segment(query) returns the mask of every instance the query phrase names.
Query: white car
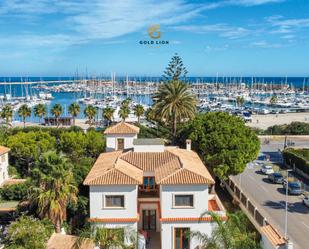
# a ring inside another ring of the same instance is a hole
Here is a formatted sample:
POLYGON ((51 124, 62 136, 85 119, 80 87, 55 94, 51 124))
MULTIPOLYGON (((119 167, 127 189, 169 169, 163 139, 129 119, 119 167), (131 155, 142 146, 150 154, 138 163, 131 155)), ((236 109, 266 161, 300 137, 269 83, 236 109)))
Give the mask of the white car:
POLYGON ((305 196, 304 200, 303 198, 303 202, 308 208, 309 206, 309 195, 308 195, 306 196, 305 196))
POLYGON ((262 173, 266 174, 267 175, 274 173, 274 171, 271 165, 263 165, 261 169, 262 173))

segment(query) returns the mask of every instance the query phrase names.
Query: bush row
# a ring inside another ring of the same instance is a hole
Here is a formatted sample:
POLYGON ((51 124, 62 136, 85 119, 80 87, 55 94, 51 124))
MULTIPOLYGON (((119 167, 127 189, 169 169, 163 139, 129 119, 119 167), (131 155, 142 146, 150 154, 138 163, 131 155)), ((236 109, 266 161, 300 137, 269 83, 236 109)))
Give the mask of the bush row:
POLYGON ((286 163, 289 164, 294 165, 295 163, 295 167, 300 170, 309 175, 309 159, 308 157, 309 149, 295 149, 289 148, 283 151, 283 157, 286 163))

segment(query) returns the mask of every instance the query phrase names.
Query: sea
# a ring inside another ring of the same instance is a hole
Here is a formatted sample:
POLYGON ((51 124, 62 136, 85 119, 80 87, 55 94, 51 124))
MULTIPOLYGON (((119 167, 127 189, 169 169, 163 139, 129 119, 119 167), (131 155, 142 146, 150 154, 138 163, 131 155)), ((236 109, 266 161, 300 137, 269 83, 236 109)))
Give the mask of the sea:
MULTIPOLYGON (((296 88, 300 88, 309 86, 309 78, 299 77, 187 77, 185 81, 189 84, 194 83, 215 83, 217 82, 226 84, 242 82, 249 85, 253 83, 274 84, 287 84, 296 88)), ((38 94, 39 90, 30 87, 26 88, 23 82, 54 81, 65 80, 67 81, 79 79, 86 79, 88 78, 70 77, 2 77, 0 76, 0 96, 9 93, 14 97, 18 97, 28 95, 38 94), (20 82, 20 84, 11 85, 7 84, 1 84, 7 82, 5 83, 14 82, 20 82)), ((82 93, 62 92, 52 92, 53 98, 47 105, 48 112, 50 112, 51 106, 57 103, 62 104, 64 111, 62 116, 68 116, 68 107, 71 103, 76 102, 76 100, 83 97, 82 93)), ((159 82, 164 79, 161 77, 141 77, 133 76, 128 79, 140 82, 159 82)), ((136 102, 151 105, 151 97, 144 95, 146 96, 133 96, 133 100, 136 102)), ((116 82, 126 82, 126 77, 124 76, 115 77, 116 82)), ((28 121, 33 122, 38 122, 38 119, 32 115, 28 121)), ((82 110, 78 118, 84 118, 83 110, 85 106, 81 106, 82 110)), ((17 113, 14 113, 14 120, 21 121, 17 113)), ((101 77, 102 80, 111 80, 107 77, 101 77)), ((98 119, 102 114, 100 110, 97 115, 98 119)), ((54 83, 48 84, 53 85, 54 83)))

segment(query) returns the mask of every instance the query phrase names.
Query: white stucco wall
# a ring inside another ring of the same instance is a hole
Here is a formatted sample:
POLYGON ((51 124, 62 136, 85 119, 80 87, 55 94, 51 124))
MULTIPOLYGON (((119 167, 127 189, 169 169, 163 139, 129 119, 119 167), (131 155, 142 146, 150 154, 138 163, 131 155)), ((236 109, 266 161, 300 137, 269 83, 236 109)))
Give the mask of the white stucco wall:
POLYGON ((117 139, 119 138, 123 138, 124 140, 124 148, 126 149, 133 148, 133 140, 137 138, 137 134, 107 134, 106 137, 106 151, 108 152, 113 151, 118 149, 117 146, 117 139))
POLYGON ((199 218, 204 212, 208 210, 208 185, 161 185, 160 190, 161 202, 161 206, 162 218, 186 217, 194 217, 199 218), (173 194, 193 194, 193 198, 194 206, 193 208, 177 208, 173 207, 173 194))
POLYGON ((120 186, 112 185, 104 186, 89 186, 90 194, 89 192, 90 201, 90 218, 133 218, 137 217, 137 185, 122 185, 120 186), (125 207, 123 208, 103 208, 103 202, 105 198, 104 195, 124 195, 124 199, 125 207))
MULTIPOLYGON (((182 223, 178 222, 180 223, 162 223, 161 226, 161 249, 169 249, 174 248, 174 228, 190 228, 190 232, 197 231, 198 231, 205 234, 211 235, 212 230, 215 225, 214 223, 206 222, 198 222, 182 223)), ((190 248, 194 249, 199 245, 199 241, 197 239, 193 238, 191 239, 190 240, 190 248)))
POLYGON ((164 145, 134 145, 134 152, 164 152, 164 148, 165 149, 164 145))
POLYGON ((0 186, 3 182, 3 181, 7 180, 9 178, 8 171, 8 153, 6 153, 1 155, 0 156, 0 186))

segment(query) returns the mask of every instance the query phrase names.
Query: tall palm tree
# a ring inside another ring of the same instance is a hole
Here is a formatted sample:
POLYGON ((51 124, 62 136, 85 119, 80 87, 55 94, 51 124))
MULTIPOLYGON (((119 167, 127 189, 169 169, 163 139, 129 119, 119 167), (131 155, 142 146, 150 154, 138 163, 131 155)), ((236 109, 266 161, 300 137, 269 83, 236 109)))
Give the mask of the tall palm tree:
POLYGON ((74 178, 72 173, 71 166, 64 157, 58 155, 54 152, 50 152, 43 155, 42 161, 39 163, 44 164, 41 168, 49 168, 47 173, 42 170, 35 169, 37 173, 37 184, 32 189, 32 199, 31 197, 32 202, 36 204, 38 208, 38 212, 41 217, 49 218, 54 225, 57 233, 61 232, 61 227, 63 223, 67 217, 67 205, 70 203, 76 203, 77 199, 76 195, 77 195, 78 190, 74 183, 74 178))
POLYGON ((272 104, 272 105, 276 103, 277 103, 278 98, 277 97, 276 95, 272 95, 271 99, 270 100, 270 104, 272 104))
POLYGON ((171 81, 167 82, 160 86, 158 91, 153 97, 154 104, 153 108, 156 116, 163 121, 171 123, 173 136, 175 139, 177 130, 177 122, 181 122, 185 119, 191 118, 195 116, 197 100, 193 93, 189 90, 188 85, 183 82, 179 81, 171 81))
POLYGON ((72 103, 69 107, 69 113, 72 115, 73 119, 73 123, 75 127, 75 120, 78 115, 79 115, 80 111, 80 106, 76 103, 72 103))
POLYGON ((88 118, 90 126, 93 124, 93 121, 97 112, 97 111, 96 107, 92 106, 93 105, 89 105, 85 108, 84 113, 87 118, 88 118))
POLYGON ((125 120, 129 115, 130 111, 128 106, 124 105, 123 104, 120 108, 120 109, 118 113, 120 117, 121 117, 124 122, 125 120))
POLYGON ((37 104, 34 108, 34 115, 38 117, 39 117, 40 121, 40 123, 42 123, 42 119, 45 115, 46 117, 47 111, 47 109, 45 105, 43 104, 37 104))
POLYGON ((143 105, 138 104, 138 106, 137 104, 134 108, 134 113, 136 117, 137 115, 138 121, 139 124, 140 122, 140 118, 143 114, 144 115, 145 110, 144 109, 143 105))
POLYGON ((6 105, 3 107, 1 112, 0 113, 1 118, 4 119, 5 119, 7 128, 10 124, 11 126, 10 122, 12 121, 13 114, 13 110, 11 106, 7 104, 8 105, 6 105))
POLYGON ((25 128, 26 120, 26 118, 31 116, 31 110, 30 106, 29 108, 27 104, 23 104, 18 110, 18 114, 20 118, 21 117, 24 124, 24 128, 25 128))
POLYGON ((111 122, 113 117, 113 115, 115 111, 112 107, 105 107, 107 108, 103 109, 103 113, 102 113, 104 120, 105 118, 108 122, 108 126, 111 122))
POLYGON ((60 104, 55 104, 52 108, 51 110, 51 114, 55 116, 56 120, 57 127, 59 127, 59 118, 63 112, 63 109, 61 105, 60 104))

